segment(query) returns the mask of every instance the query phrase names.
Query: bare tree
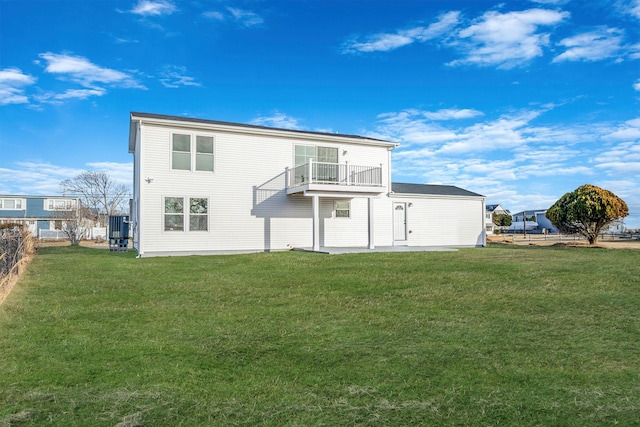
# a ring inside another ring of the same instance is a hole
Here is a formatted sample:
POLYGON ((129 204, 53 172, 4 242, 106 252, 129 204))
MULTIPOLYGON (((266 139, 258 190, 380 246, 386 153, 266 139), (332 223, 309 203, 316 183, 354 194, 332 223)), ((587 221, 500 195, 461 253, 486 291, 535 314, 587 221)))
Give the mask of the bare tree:
POLYGON ((69 201, 65 206, 61 206, 56 208, 52 218, 61 222, 61 230, 67 237, 71 245, 79 245, 81 241, 87 236, 88 231, 93 224, 89 217, 92 216, 89 208, 83 206, 80 200, 69 201))
POLYGON ((125 202, 129 199, 130 189, 125 185, 115 183, 107 173, 102 171, 86 171, 75 177, 62 181, 63 193, 80 197, 84 206, 92 210, 99 221, 104 224, 104 218, 109 215, 113 215, 122 210, 125 206, 125 202))

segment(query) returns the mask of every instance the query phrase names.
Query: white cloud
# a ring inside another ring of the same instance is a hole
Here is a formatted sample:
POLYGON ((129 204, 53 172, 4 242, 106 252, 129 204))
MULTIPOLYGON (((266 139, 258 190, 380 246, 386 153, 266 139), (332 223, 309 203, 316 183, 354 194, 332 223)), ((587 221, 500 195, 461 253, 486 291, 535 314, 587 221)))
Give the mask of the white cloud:
POLYGON ((535 3, 547 5, 557 5, 555 6, 563 5, 569 3, 570 0, 529 0, 535 3))
POLYGON ((391 33, 381 33, 370 36, 363 41, 352 40, 344 44, 342 49, 343 53, 371 52, 380 51, 388 51, 397 49, 415 42, 425 42, 441 36, 449 31, 458 24, 459 16, 459 12, 452 11, 439 16, 437 21, 426 27, 421 26, 415 27, 405 30, 401 30, 391 33))
POLYGON ((280 112, 276 111, 272 116, 263 117, 259 117, 251 121, 251 124, 262 126, 266 126, 285 129, 294 129, 292 130, 302 129, 298 123, 298 119, 292 117, 280 112))
POLYGON ((170 88, 177 88, 187 86, 194 86, 199 87, 202 85, 192 77, 188 76, 186 67, 171 65, 166 65, 161 71, 159 75, 159 79, 163 86, 170 88))
POLYGON ((61 182, 67 179, 75 177, 86 170, 97 171, 105 171, 116 183, 131 186, 133 165, 129 163, 103 162, 86 163, 87 169, 74 168, 43 162, 35 161, 31 162, 18 162, 12 167, 0 167, 0 192, 10 194, 43 195, 58 195, 62 194, 61 182))
POLYGON ((58 54, 47 52, 39 55, 42 58, 47 61, 46 72, 61 76, 86 87, 91 87, 97 83, 108 84, 121 87, 138 88, 144 87, 139 83, 129 74, 116 70, 99 66, 92 63, 87 59, 83 57, 66 54, 58 54))
POLYGON ((538 133, 545 133, 549 130, 527 127, 528 123, 540 115, 542 111, 528 111, 503 116, 493 121, 476 123, 466 127, 460 127, 453 124, 449 126, 435 125, 429 121, 433 119, 454 118, 457 114, 464 118, 476 117, 483 114, 476 110, 459 110, 447 109, 436 112, 424 112, 410 109, 397 113, 387 113, 379 116, 379 123, 378 132, 388 135, 391 140, 400 141, 409 146, 420 144, 440 145, 438 152, 443 154, 466 153, 518 147, 530 141, 539 140, 538 133))
POLYGON ((60 182, 68 178, 78 175, 82 170, 38 162, 17 162, 14 168, 0 167, 0 182, 11 183, 11 187, 3 191, 15 194, 40 195, 54 195, 61 194, 60 182))
POLYGON ((632 0, 629 5, 628 9, 628 13, 637 18, 640 19, 640 0, 636 0, 634 1, 632 0))
POLYGON ((223 21, 224 19, 224 14, 218 11, 207 11, 202 14, 205 18, 219 20, 219 21, 223 21))
POLYGON ((465 119, 477 117, 483 115, 483 113, 477 110, 471 109, 442 109, 435 112, 427 112, 423 113, 425 117, 431 120, 442 120, 461 119, 465 119))
POLYGON ((539 27, 559 24, 570 16, 569 12, 541 9, 532 9, 524 11, 503 13, 492 11, 486 13, 474 24, 458 32, 459 41, 452 43, 463 51, 465 58, 453 61, 447 65, 455 66, 469 64, 481 66, 496 66, 502 69, 508 69, 523 65, 543 54, 542 48, 549 44, 549 34, 538 32, 539 27))
POLYGON ((230 7, 226 9, 231 13, 235 21, 246 27, 249 27, 259 25, 263 23, 264 19, 255 13, 250 11, 230 7))
POLYGON ((238 24, 244 27, 251 27, 258 26, 264 23, 264 18, 254 12, 232 7, 228 7, 223 11, 207 11, 202 13, 203 17, 211 20, 215 20, 223 22, 230 22, 238 24))
POLYGON ((131 187, 133 180, 133 163, 104 162, 91 162, 87 164, 89 170, 96 171, 102 171, 108 174, 111 179, 116 183, 126 185, 131 187))
POLYGON ((640 91, 640 79, 638 79, 633 85, 634 90, 639 91, 640 91))
POLYGON ((169 1, 159 0, 154 1, 148 0, 140 0, 134 7, 130 12, 134 14, 145 16, 150 16, 169 15, 175 12, 177 9, 174 4, 169 1))
POLYGON ((625 141, 640 140, 640 118, 636 118, 638 119, 629 120, 612 128, 610 132, 606 133, 602 138, 609 140, 616 140, 625 141))
POLYGON ((106 93, 105 89, 97 88, 95 89, 71 89, 61 94, 57 94, 54 98, 59 100, 70 99, 84 99, 88 98, 92 96, 101 96, 106 93))
POLYGON ((34 84, 36 80, 33 76, 23 73, 19 68, 7 68, 0 70, 0 105, 17 104, 29 103, 28 97, 24 93, 24 87, 34 84))
POLYGON ((622 36, 623 32, 615 28, 600 28, 600 29, 581 34, 561 40, 558 45, 567 48, 567 50, 553 59, 553 62, 574 61, 597 61, 616 56, 619 52, 621 48, 622 36))

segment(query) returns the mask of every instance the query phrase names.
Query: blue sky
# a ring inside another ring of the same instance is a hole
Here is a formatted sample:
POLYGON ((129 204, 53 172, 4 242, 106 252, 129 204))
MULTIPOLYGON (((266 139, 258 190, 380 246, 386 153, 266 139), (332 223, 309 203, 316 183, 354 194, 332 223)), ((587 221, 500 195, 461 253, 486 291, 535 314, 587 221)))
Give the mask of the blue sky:
POLYGON ((547 208, 564 194, 587 182, 611 190, 626 201, 632 211, 625 224, 632 229, 640 226, 640 0, 510 0, 502 2, 486 0, 330 0, 66 1, 0 0, 0 194, 60 194, 59 182, 87 170, 105 170, 120 183, 131 183, 132 158, 127 149, 129 111, 138 111, 298 129, 367 135, 401 143, 393 153, 393 181, 453 185, 486 195, 489 203, 498 203, 512 211, 547 208))

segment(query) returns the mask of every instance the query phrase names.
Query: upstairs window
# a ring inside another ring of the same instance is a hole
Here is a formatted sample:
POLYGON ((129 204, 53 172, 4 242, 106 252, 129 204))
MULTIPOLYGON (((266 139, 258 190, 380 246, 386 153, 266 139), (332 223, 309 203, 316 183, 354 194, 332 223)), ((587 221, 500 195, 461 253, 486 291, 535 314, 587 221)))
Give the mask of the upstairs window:
POLYGON ((196 136, 196 170, 203 171, 214 171, 214 146, 213 137, 200 136, 196 136))
POLYGON ((24 199, 18 199, 0 198, 0 209, 5 210, 24 210, 25 206, 24 199))
POLYGON ((191 170, 191 140, 190 135, 178 134, 173 134, 172 149, 172 169, 183 170, 191 170))
POLYGON ((173 170, 204 171, 214 172, 214 138, 211 136, 196 135, 194 139, 191 134, 172 134, 172 150, 171 167, 173 170))
POLYGON ((46 199, 44 205, 44 209, 50 211, 70 211, 76 208, 76 200, 72 199, 46 199))

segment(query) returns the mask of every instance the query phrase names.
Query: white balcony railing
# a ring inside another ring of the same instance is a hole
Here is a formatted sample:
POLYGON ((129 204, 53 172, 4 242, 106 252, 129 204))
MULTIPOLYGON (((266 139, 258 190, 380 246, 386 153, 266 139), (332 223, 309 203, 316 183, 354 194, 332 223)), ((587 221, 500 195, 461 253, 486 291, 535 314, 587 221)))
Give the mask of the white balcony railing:
POLYGON ((378 166, 367 166, 321 162, 310 161, 309 163, 295 167, 291 169, 287 168, 287 187, 289 188, 306 185, 315 184, 327 184, 353 186, 371 186, 378 187, 382 186, 382 165, 378 166))

